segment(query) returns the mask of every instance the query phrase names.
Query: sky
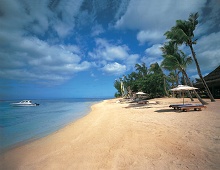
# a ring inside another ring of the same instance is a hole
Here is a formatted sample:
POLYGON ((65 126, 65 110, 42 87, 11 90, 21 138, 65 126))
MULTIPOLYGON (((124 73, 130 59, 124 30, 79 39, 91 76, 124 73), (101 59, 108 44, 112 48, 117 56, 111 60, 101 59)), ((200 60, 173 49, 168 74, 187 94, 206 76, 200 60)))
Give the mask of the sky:
MULTIPOLYGON (((199 12, 199 23, 195 31, 195 38, 198 38, 197 43, 194 47, 201 70, 203 75, 206 75, 220 65, 220 0, 118 0, 41 0, 37 1, 33 0, 0 0, 0 100, 11 99, 32 99, 65 98, 84 97, 88 98, 107 97, 114 97, 114 93, 117 91, 114 87, 114 81, 120 77, 135 71, 134 65, 137 63, 145 63, 147 67, 156 62, 161 63, 162 59, 160 47, 167 41, 164 33, 172 27, 178 19, 187 20, 190 13, 199 12)), ((194 63, 188 66, 187 71, 192 80, 198 77, 196 68, 194 63)), ((187 46, 180 47, 187 55, 191 55, 187 46)))

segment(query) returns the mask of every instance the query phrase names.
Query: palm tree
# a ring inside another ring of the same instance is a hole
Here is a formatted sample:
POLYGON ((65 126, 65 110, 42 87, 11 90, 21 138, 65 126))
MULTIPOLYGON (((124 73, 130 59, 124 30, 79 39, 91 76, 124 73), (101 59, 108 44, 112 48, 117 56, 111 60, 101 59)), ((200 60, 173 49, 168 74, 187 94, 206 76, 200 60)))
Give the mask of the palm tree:
POLYGON ((138 71, 138 73, 141 77, 145 77, 148 73, 148 70, 145 63, 140 64, 142 65, 138 64, 135 65, 136 71, 138 71))
MULTIPOLYGON (((171 84, 171 88, 173 88, 177 86, 178 86, 179 82, 178 84, 179 77, 178 79, 179 76, 177 75, 181 72, 176 69, 174 70, 168 70, 170 71, 167 77, 168 82, 172 83, 171 84)), ((172 94, 173 98, 174 96, 174 91, 172 94)), ((163 68, 162 64, 161 67, 163 68)))
POLYGON ((185 46, 189 46, 194 60, 197 68, 198 74, 206 90, 208 95, 212 102, 216 101, 215 100, 212 95, 201 73, 200 67, 197 59, 196 56, 195 52, 193 48, 193 45, 197 43, 195 42, 198 41, 193 39, 194 37, 194 31, 198 23, 198 17, 199 17, 198 13, 194 13, 196 14, 190 14, 190 15, 187 21, 183 20, 177 20, 175 26, 171 28, 171 30, 166 32, 165 34, 167 38, 168 39, 169 39, 173 42, 179 45, 181 45, 184 43, 187 45, 185 46))
POLYGON ((163 72, 161 68, 157 62, 150 65, 150 71, 154 72, 152 73, 163 74, 163 72))
POLYGON ((114 83, 115 90, 116 88, 117 90, 116 94, 115 92, 115 97, 121 97, 122 96, 121 89, 121 81, 117 79, 116 79, 114 83))
POLYGON ((133 72, 129 74, 128 75, 123 77, 123 79, 124 85, 129 89, 127 89, 129 93, 130 96, 132 96, 132 92, 136 92, 138 87, 137 86, 137 80, 139 79, 139 75, 135 72, 133 72))
MULTIPOLYGON (((176 44, 171 41, 172 42, 165 43, 163 47, 160 49, 162 50, 164 59, 161 64, 163 68, 167 69, 168 70, 177 69, 181 71, 184 76, 187 80, 191 87, 192 85, 192 84, 186 72, 186 67, 192 62, 192 58, 191 57, 187 57, 181 50, 178 50, 178 48, 177 44, 176 44)), ((198 94, 194 89, 194 92, 199 101, 203 104, 207 104, 198 94)), ((193 100, 193 99, 189 93, 191 100, 193 100)))
MULTIPOLYGON (((181 72, 176 69, 174 70, 169 70, 170 72, 168 76, 168 80, 171 84, 171 88, 175 88, 173 87, 178 86, 179 83, 178 82, 179 77, 178 79, 179 76, 177 75, 181 72)), ((162 64, 161 67, 163 68, 162 64)))
POLYGON ((158 74, 162 76, 163 80, 163 85, 164 91, 166 95, 166 96, 170 96, 169 95, 166 88, 167 86, 166 75, 164 74, 162 69, 158 63, 157 62, 152 64, 151 63, 149 71, 153 72, 154 74, 158 74))

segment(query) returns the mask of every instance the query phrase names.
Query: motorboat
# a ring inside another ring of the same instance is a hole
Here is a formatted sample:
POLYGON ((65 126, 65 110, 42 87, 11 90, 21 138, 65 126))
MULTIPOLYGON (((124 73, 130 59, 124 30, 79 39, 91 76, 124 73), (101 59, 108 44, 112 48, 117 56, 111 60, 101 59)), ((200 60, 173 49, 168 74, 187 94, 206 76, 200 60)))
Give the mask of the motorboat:
POLYGON ((38 106, 40 105, 36 103, 32 103, 32 101, 30 100, 23 100, 17 103, 11 103, 12 106, 38 106))

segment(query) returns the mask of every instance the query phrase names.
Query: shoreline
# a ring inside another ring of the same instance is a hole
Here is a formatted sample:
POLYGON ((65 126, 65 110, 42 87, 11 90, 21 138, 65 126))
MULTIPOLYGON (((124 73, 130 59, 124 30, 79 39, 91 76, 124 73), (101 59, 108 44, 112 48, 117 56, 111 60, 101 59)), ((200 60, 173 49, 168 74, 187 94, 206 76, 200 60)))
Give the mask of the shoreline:
MULTIPOLYGON (((77 120, 67 125, 63 128, 47 136, 27 143, 9 150, 2 154, 1 169, 125 169, 129 168, 138 169, 188 169, 216 169, 220 167, 220 161, 216 158, 220 156, 220 136, 219 132, 220 116, 218 113, 218 107, 220 99, 213 103, 209 102, 207 109, 202 111, 176 112, 168 107, 172 102, 181 103, 183 99, 169 98, 163 98, 159 99, 152 99, 148 105, 130 105, 126 103, 116 103, 117 99, 104 100, 91 106, 91 110, 88 114, 77 120)), ((189 101, 189 99, 184 100, 189 101)))
MULTIPOLYGON (((79 117, 78 117, 74 120, 61 126, 62 127, 49 133, 42 133, 42 135, 39 134, 36 136, 25 140, 4 148, 0 148, 0 155, 2 155, 2 154, 18 147, 20 147, 24 145, 26 145, 35 141, 39 140, 43 138, 49 137, 49 136, 54 134, 55 133, 56 133, 69 125, 74 123, 80 119, 81 119, 85 116, 89 114, 92 110, 91 107, 96 104, 103 102, 105 99, 102 100, 94 102, 93 100, 92 104, 90 104, 88 111, 85 111, 85 113, 79 117)), ((60 99, 55 99, 58 100, 60 99)), ((47 100, 46 98, 45 100, 47 100)), ((91 103, 90 101, 89 103, 91 103)))

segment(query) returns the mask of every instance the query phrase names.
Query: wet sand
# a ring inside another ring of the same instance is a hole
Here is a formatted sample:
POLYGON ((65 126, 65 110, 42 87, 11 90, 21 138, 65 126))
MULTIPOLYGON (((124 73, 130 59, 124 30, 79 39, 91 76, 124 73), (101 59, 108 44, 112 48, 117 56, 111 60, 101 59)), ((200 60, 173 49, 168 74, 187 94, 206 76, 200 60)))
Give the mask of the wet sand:
MULTIPOLYGON (((209 102, 206 109, 201 111, 178 112, 168 107, 171 104, 178 103, 182 103, 182 99, 170 98, 151 99, 148 105, 143 105, 129 104, 125 102, 117 103, 118 99, 107 100, 92 106, 92 111, 86 116, 69 125, 53 134, 41 139, 19 146, 1 154, 0 169, 9 170, 17 169, 28 170, 43 170, 58 170, 75 169, 79 170, 104 169, 136 169, 140 170, 163 169, 167 169, 174 170, 179 169, 183 170, 188 169, 192 170, 196 169, 201 170, 220 169, 220 100, 213 102, 209 102)), ((185 102, 191 103, 189 99, 185 99, 185 102)), ((192 103, 198 103, 197 100, 192 103)))

